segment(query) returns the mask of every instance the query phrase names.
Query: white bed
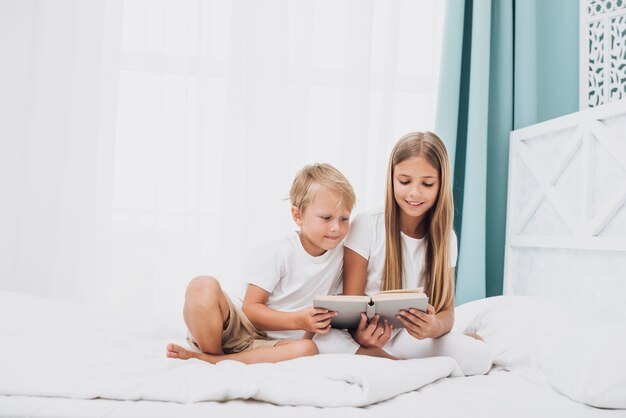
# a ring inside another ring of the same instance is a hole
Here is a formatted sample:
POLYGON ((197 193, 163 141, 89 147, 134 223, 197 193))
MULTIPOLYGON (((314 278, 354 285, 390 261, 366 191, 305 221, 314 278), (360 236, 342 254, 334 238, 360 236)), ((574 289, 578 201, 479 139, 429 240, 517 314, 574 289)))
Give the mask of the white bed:
MULTIPOLYGON (((625 417, 626 410, 599 409, 571 400, 553 388, 549 377, 535 364, 561 350, 571 339, 566 333, 561 343, 545 340, 565 323, 558 310, 536 298, 504 296, 471 303, 458 308, 457 327, 479 330, 494 347, 497 364, 487 376, 439 378, 435 375, 428 377, 433 383, 365 407, 320 407, 301 405, 307 401, 315 404, 322 398, 332 399, 332 395, 319 388, 320 365, 333 364, 337 369, 335 390, 344 392, 338 398, 343 402, 371 402, 368 390, 377 388, 374 380, 387 387, 398 388, 399 384, 391 375, 397 376, 406 382, 420 370, 411 371, 408 366, 420 367, 420 360, 401 362, 402 369, 391 370, 395 362, 357 357, 340 359, 344 364, 339 364, 335 356, 304 359, 305 372, 287 361, 285 370, 277 370, 275 365, 262 365, 257 370, 232 362, 230 372, 199 361, 185 362, 164 358, 164 345, 169 341, 182 339, 180 319, 173 317, 152 318, 135 313, 109 313, 78 305, 9 292, 0 292, 1 333, 3 342, 0 352, 0 416, 56 417, 203 416, 236 417, 240 416, 271 417, 293 416, 338 417, 391 416, 401 412, 417 415, 456 417, 516 416, 625 417), (213 396, 218 399, 241 396, 253 400, 237 399, 225 401, 192 401, 213 396), (253 399, 267 399, 280 403, 300 405, 278 405, 253 399), (274 386, 279 393, 262 391, 266 385, 274 386), (536 325, 531 327, 520 319, 531 321, 536 325), (551 321, 538 322, 543 317, 549 317, 551 321)), ((605 369, 598 371, 602 376, 592 377, 586 367, 581 367, 580 379, 596 379, 592 386, 611 397, 600 401, 626 402, 615 388, 621 372, 621 392, 626 385, 626 361, 614 357, 609 366, 619 370, 607 382, 605 369)), ((626 345, 626 333, 604 340, 610 342, 626 345)), ((598 401, 585 392, 573 392, 582 401, 598 401)), ((571 366, 569 359, 556 369, 556 373, 566 371, 571 366)), ((601 344, 590 349, 604 350, 601 344)), ((557 376, 554 382, 564 384, 557 376)))
POLYGON ((442 358, 397 362, 356 356, 318 356, 272 365, 245 366, 235 362, 223 362, 216 366, 198 361, 181 361, 164 358, 165 343, 184 340, 181 317, 153 317, 137 312, 114 312, 0 290, 0 417, 128 417, 132 416, 309 417, 426 416, 431 417, 554 417, 626 417, 626 213, 626 104, 618 102, 530 127, 511 134, 505 286, 505 296, 476 301, 457 308, 455 330, 479 332, 494 352, 495 364, 487 376, 459 377, 453 360, 442 358), (582 199, 589 203, 572 206, 582 199))

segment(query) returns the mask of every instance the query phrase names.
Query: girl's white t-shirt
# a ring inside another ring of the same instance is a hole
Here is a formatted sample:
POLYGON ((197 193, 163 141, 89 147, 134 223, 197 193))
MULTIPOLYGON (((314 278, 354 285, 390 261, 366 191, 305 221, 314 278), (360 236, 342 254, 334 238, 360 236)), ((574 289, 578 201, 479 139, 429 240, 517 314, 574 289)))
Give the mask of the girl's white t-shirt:
MULTIPOLYGON (((349 232, 345 240, 344 245, 368 260, 367 279, 365 290, 365 295, 371 295, 381 290, 381 284, 385 258, 385 233, 384 210, 358 214, 351 223, 349 232)), ((425 283, 425 277, 423 271, 426 248, 426 240, 413 238, 402 233, 401 237, 403 246, 403 288, 410 288, 423 287, 425 283)), ((457 258, 457 239, 454 231, 450 236, 450 253, 451 267, 456 266, 457 258)))
MULTIPOLYGON (((323 295, 340 292, 343 261, 343 246, 342 242, 334 250, 329 250, 320 256, 315 257, 306 252, 300 240, 299 231, 257 249, 250 254, 245 270, 245 282, 259 287, 270 293, 266 306, 279 311, 292 312, 301 310, 312 305, 313 298, 317 295, 323 295)), ((269 336, 276 339, 299 338, 303 337, 304 331, 267 331, 269 336)))

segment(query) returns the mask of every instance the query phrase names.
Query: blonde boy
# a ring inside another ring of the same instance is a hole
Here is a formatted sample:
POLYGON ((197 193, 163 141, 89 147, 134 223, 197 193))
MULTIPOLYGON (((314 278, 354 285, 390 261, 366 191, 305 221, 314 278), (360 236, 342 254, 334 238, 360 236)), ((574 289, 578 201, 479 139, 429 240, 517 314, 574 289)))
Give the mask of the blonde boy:
POLYGON ((305 167, 298 172, 293 182, 290 193, 292 218, 300 230, 253 252, 247 266, 247 287, 241 309, 221 289, 218 279, 208 276, 195 277, 187 287, 183 313, 188 332, 189 350, 174 344, 167 344, 167 357, 186 359, 193 357, 213 363, 228 359, 249 363, 276 362, 319 353, 316 346, 308 337, 329 332, 331 319, 336 313, 312 307, 311 302, 315 295, 340 290, 343 261, 343 240, 348 231, 350 214, 356 199, 350 183, 338 170, 328 164, 314 164, 305 167))

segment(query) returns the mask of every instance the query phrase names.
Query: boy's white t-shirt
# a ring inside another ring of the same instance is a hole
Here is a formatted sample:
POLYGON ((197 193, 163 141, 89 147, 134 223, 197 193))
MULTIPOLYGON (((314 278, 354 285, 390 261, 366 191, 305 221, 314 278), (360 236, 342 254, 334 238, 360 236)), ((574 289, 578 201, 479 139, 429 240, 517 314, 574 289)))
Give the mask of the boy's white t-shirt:
MULTIPOLYGON (((372 212, 368 212, 357 215, 351 223, 349 232, 345 240, 344 245, 368 260, 367 275, 367 281, 365 291, 365 295, 371 295, 381 290, 381 284, 385 258, 385 232, 384 209, 372 212)), ((402 232, 401 237, 403 245, 403 289, 421 287, 425 285, 425 279, 423 272, 426 248, 426 240, 409 237, 402 232)), ((457 256, 457 239, 454 231, 450 236, 450 253, 451 267, 456 266, 457 256)))
MULTIPOLYGON (((311 306, 314 296, 340 292, 343 263, 343 246, 342 242, 334 250, 329 250, 320 256, 315 257, 306 252, 300 240, 299 232, 295 232, 278 240, 258 248, 251 253, 246 264, 244 280, 248 284, 252 284, 261 288, 270 293, 266 306, 279 311, 290 312, 298 311, 311 306)), ((299 338, 303 337, 304 331, 266 331, 269 336, 276 339, 299 338)))

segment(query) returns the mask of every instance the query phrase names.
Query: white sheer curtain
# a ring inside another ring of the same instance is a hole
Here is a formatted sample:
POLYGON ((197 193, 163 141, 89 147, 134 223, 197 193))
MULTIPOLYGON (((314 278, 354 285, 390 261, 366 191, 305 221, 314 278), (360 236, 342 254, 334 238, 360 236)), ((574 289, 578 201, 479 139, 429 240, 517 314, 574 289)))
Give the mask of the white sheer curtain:
POLYGON ((212 274, 220 278, 227 290, 237 292, 246 252, 293 229, 287 198, 292 177, 303 164, 326 160, 344 172, 353 184, 359 200, 357 211, 382 206, 386 159, 392 144, 407 131, 433 129, 443 15, 442 1, 362 1, 205 1, 201 0, 23 1, 0 0, 0 227, 0 288, 58 298, 144 308, 159 312, 179 311, 186 283, 197 274, 212 274))

